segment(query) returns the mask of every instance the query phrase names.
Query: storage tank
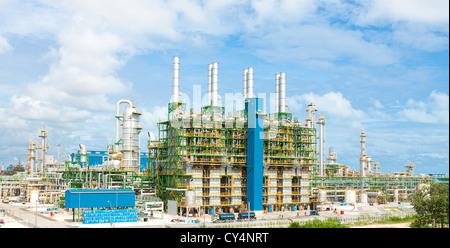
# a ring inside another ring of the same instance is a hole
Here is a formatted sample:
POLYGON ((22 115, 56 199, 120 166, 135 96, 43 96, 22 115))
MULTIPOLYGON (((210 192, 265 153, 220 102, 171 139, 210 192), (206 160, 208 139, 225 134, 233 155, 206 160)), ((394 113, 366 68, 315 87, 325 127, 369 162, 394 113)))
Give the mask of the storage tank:
POLYGON ((80 144, 79 143, 80 151, 80 161, 83 165, 84 164, 87 162, 87 150, 85 146, 86 145, 80 144))
POLYGON ((38 201, 39 195, 39 190, 35 190, 37 189, 33 190, 30 190, 30 203, 36 203, 38 201))
POLYGON ((140 117, 141 113, 136 110, 134 106, 132 107, 128 107, 123 113, 122 145, 123 165, 125 169, 133 169, 137 170, 140 166, 139 159, 139 133, 142 128, 140 125, 140 117))
POLYGON ((368 203, 368 194, 365 192, 360 192, 359 197, 359 202, 362 203, 368 203))
POLYGON ((344 202, 347 203, 356 203, 356 191, 354 190, 345 190, 345 195, 344 202))
POLYGON ((319 189, 318 192, 318 201, 321 202, 326 202, 327 198, 327 194, 326 190, 322 189, 319 189))
POLYGON ((187 190, 185 193, 185 204, 188 205, 194 205, 195 203, 195 199, 196 195, 194 190, 187 190))

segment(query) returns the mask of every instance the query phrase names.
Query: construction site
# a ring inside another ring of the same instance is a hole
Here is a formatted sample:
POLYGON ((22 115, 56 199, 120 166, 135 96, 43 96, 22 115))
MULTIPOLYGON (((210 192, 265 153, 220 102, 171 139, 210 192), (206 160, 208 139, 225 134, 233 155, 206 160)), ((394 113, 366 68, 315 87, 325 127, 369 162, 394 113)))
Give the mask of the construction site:
POLYGON ((243 69, 242 109, 233 112, 225 109, 223 100, 219 94, 219 78, 217 61, 208 65, 208 89, 207 104, 198 112, 187 108, 188 104, 182 99, 180 77, 180 57, 174 56, 173 61, 173 94, 169 103, 167 117, 158 122, 158 134, 149 132, 143 135, 140 120, 142 114, 132 100, 119 100, 116 105, 115 122, 110 123, 111 129, 115 128, 115 144, 103 144, 107 148, 102 151, 88 151, 85 144, 78 144, 80 149, 64 159, 47 154, 49 133, 43 128, 37 135, 39 142, 30 142, 27 151, 28 161, 25 172, 9 176, 2 175, 0 181, 0 193, 3 202, 50 204, 59 209, 65 209, 73 215, 73 220, 87 223, 110 223, 112 218, 125 222, 141 221, 145 217, 166 213, 179 216, 201 216, 225 213, 234 214, 251 211, 259 215, 267 213, 325 210, 338 203, 349 204, 399 204, 407 202, 416 190, 435 182, 449 183, 447 174, 414 175, 415 164, 405 161, 405 172, 382 173, 379 165, 366 149, 366 142, 371 142, 364 130, 360 134, 360 145, 359 170, 351 169, 349 165, 340 164, 333 149, 325 147, 325 115, 319 114, 313 102, 305 106, 307 116, 303 121, 291 114, 286 105, 287 77, 285 72, 276 73, 274 78, 275 98, 275 113, 264 112, 264 99, 255 97, 253 67, 243 69), (140 147, 140 139, 147 139, 147 147, 140 147), (109 217, 102 222, 101 218, 106 212, 109 217), (98 192, 97 199, 87 197, 98 192), (108 196, 115 193, 115 200, 108 196), (119 113, 124 104, 125 110, 119 113), (104 211, 113 210, 114 214, 104 211))

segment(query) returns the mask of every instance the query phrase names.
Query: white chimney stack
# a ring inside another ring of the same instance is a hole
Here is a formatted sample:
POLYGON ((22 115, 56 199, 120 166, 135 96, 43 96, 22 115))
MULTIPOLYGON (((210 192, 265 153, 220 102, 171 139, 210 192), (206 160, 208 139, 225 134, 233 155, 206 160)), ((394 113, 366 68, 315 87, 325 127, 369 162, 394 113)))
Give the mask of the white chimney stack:
POLYGON ((212 65, 212 81, 211 100, 211 106, 218 106, 218 63, 216 62, 215 61, 212 65))
POLYGON ((207 105, 210 106, 212 105, 212 64, 209 64, 208 67, 208 101, 207 105))
POLYGON ((253 93, 254 86, 253 73, 253 69, 251 66, 249 69, 248 67, 247 80, 247 98, 253 98, 254 96, 254 91, 253 93))
POLYGON ((286 112, 286 74, 285 72, 281 72, 280 74, 279 81, 279 112, 284 113, 286 112))
POLYGON ((178 56, 174 56, 173 61, 173 102, 179 102, 179 87, 180 71, 179 67, 180 65, 179 58, 178 56))
POLYGON ((243 72, 243 94, 244 102, 247 97, 247 81, 248 69, 244 69, 243 72))
POLYGON ((275 75, 276 82, 275 87, 275 112, 279 112, 279 84, 280 74, 278 73, 276 74, 275 75))

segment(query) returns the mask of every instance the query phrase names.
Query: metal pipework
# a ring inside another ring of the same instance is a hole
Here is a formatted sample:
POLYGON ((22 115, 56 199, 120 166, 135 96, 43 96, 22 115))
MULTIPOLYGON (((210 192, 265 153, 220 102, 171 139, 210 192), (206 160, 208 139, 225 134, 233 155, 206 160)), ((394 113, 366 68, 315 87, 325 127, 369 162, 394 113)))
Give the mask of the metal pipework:
POLYGON ((281 113, 285 113, 286 111, 286 74, 285 72, 281 72, 280 74, 279 81, 279 112, 281 113))
POLYGON ((211 106, 212 104, 211 97, 212 99, 212 64, 208 64, 208 93, 207 106, 211 106))
POLYGON ((247 98, 252 98, 254 97, 254 93, 253 91, 254 87, 253 70, 254 70, 251 66, 249 69, 248 67, 247 78, 247 98))
POLYGON ((180 66, 179 58, 178 56, 174 56, 173 61, 173 102, 178 102, 179 100, 179 81, 180 77, 179 75, 180 69, 179 65, 180 66))
POLYGON ((119 117, 121 117, 120 112, 120 104, 123 103, 128 103, 129 107, 132 107, 132 102, 129 100, 119 100, 116 105, 116 130, 115 137, 115 147, 114 149, 116 152, 119 151, 119 147, 118 143, 120 139, 120 135, 119 130, 120 126, 119 117))
POLYGON ((215 61, 212 65, 212 81, 211 100, 211 106, 218 106, 218 63, 216 62, 215 61))

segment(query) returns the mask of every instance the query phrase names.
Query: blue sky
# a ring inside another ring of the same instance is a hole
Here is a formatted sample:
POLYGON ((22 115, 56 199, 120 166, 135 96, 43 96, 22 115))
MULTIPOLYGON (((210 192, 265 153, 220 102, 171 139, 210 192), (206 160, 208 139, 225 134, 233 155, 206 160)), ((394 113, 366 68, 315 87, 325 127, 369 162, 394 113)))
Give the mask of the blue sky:
MULTIPOLYGON (((219 93, 225 100, 225 94, 242 93, 242 69, 254 67, 255 91, 270 100, 270 93, 274 92, 274 74, 286 71, 288 109, 303 122, 306 115, 306 104, 313 101, 326 120, 326 147, 333 147, 339 162, 359 171, 360 131, 367 133, 366 151, 384 172, 404 171, 408 160, 416 164, 415 173, 449 173, 449 2, 445 0, 384 0, 372 1, 306 0, 302 1, 272 0, 147 1, 141 0, 119 1, 55 1, 51 0, 31 1, 0 0, 0 166, 25 160, 29 141, 38 141, 39 130, 45 126, 48 132, 49 154, 57 155, 57 144, 61 144, 63 157, 77 150, 80 143, 92 150, 103 150, 114 141, 115 103, 121 99, 134 99, 137 109, 143 113, 141 123, 145 131, 157 132, 157 121, 167 116, 167 107, 172 91, 172 56, 181 56, 181 89, 186 100, 194 107, 194 86, 201 87, 203 97, 207 89, 207 65, 213 62, 219 62, 219 93)), ((265 107, 268 112, 271 108, 270 101, 265 107)), ((141 136, 143 147, 147 137, 141 136)))

